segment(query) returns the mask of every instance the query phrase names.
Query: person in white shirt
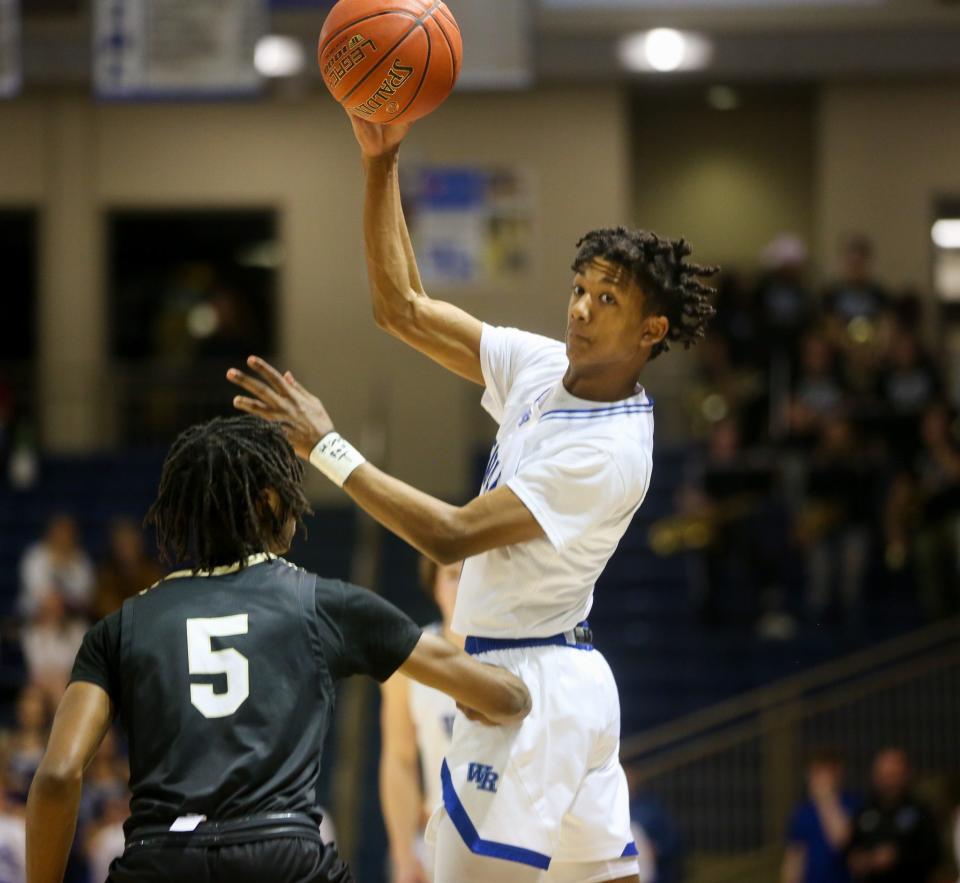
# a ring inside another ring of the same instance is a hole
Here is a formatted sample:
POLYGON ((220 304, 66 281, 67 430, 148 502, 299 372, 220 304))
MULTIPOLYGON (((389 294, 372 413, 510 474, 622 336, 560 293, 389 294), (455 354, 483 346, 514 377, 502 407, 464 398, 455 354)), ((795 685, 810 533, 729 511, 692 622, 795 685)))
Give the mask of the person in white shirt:
POLYGON ((31 620, 38 616, 47 600, 55 596, 70 615, 85 616, 90 606, 94 587, 94 571, 90 559, 79 543, 77 525, 72 516, 62 514, 52 517, 46 528, 43 539, 28 547, 23 554, 20 564, 20 587, 19 607, 24 619, 31 620))
POLYGON ((577 244, 565 342, 484 324, 456 306, 429 298, 423 289, 401 208, 397 153, 408 126, 379 126, 352 118, 366 173, 364 233, 376 324, 456 374, 485 388, 482 404, 500 426, 480 495, 463 506, 451 506, 381 472, 338 434, 320 400, 257 356, 247 359, 253 375, 231 368, 227 377, 249 394, 234 398, 236 408, 282 423, 295 450, 342 488, 366 512, 431 559, 443 563, 465 559, 453 623, 454 631, 467 635, 466 651, 519 675, 533 696, 533 711, 522 724, 494 730, 473 714, 459 714, 441 777, 443 803, 427 830, 436 840, 436 883, 478 883, 507 878, 513 883, 636 883, 639 869, 630 824, 626 778, 619 762, 619 700, 612 674, 585 625, 597 580, 646 494, 652 464, 653 404, 637 381, 645 364, 675 343, 688 346, 704 336, 713 290, 698 280, 715 270, 688 262, 689 245, 621 227, 591 231, 577 244))
MULTIPOLYGON (((383 684, 381 711, 381 753, 379 779, 381 804, 390 846, 390 870, 392 883, 428 883, 432 880, 433 852, 423 841, 424 821, 441 802, 440 780, 442 763, 449 748, 456 711, 456 703, 446 694, 420 684, 397 672, 383 684)), ((441 566, 422 556, 419 567, 421 584, 440 609, 441 621, 425 629, 442 635, 453 643, 463 643, 450 630, 462 562, 441 566)))

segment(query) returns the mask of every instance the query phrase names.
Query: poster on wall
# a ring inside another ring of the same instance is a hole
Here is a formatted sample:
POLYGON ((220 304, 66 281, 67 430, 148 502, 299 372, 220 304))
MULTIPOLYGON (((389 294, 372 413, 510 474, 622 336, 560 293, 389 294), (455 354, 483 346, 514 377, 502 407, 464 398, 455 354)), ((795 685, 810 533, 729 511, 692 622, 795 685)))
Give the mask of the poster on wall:
POLYGON ((422 279, 428 284, 460 288, 486 288, 506 286, 529 278, 533 270, 534 198, 530 175, 511 168, 454 168, 423 167, 405 185, 405 206, 422 279))
POLYGON ((254 65, 254 51, 257 40, 265 34, 267 23, 266 0, 94 0, 93 58, 95 91, 101 98, 122 99, 234 97, 255 94, 262 85, 254 65))
POLYGON ((0 98, 11 97, 19 93, 22 84, 21 51, 21 34, 19 0, 0 0, 0 98))

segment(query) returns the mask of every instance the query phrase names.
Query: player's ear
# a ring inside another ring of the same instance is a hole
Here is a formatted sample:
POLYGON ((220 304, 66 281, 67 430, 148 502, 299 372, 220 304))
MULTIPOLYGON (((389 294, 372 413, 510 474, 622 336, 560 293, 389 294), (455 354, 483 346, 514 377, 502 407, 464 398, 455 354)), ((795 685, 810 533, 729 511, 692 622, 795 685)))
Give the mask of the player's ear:
POLYGON ((266 487, 261 491, 257 502, 260 517, 272 534, 279 535, 285 520, 285 516, 283 504, 279 495, 273 487, 266 487))
POLYGON ((641 342, 644 348, 651 348, 663 340, 669 332, 669 320, 666 316, 658 315, 651 315, 644 318, 641 327, 641 342))

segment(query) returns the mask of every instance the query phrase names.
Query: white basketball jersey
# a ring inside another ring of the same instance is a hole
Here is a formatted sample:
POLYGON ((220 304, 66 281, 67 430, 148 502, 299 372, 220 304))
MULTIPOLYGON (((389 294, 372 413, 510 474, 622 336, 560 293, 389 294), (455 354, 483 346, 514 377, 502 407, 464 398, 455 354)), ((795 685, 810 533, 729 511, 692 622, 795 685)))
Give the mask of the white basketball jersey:
POLYGON ((652 467, 653 405, 639 385, 631 398, 615 402, 583 401, 567 392, 561 381, 569 365, 563 343, 522 331, 483 325, 481 341, 481 364, 486 387, 481 403, 500 425, 483 482, 482 493, 506 484, 533 514, 546 534, 545 538, 483 553, 464 562, 452 628, 460 634, 499 638, 544 637, 570 630, 587 617, 592 605, 594 586, 647 492, 652 467))
MULTIPOLYGON (((410 710, 415 727, 424 780, 425 809, 431 813, 441 801, 440 770, 451 741, 454 719, 457 711, 455 701, 446 694, 409 679, 410 710)), ((423 629, 438 635, 442 634, 442 628, 438 623, 423 629)))

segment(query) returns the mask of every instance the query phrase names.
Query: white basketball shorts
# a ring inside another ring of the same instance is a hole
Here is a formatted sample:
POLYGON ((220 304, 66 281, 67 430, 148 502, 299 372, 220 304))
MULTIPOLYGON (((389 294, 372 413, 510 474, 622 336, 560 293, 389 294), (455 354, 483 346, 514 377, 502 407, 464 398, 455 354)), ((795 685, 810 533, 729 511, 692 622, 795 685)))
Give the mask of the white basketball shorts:
POLYGON ((597 650, 566 646, 523 646, 478 653, 477 660, 506 668, 525 681, 533 699, 531 714, 519 725, 492 727, 472 722, 459 712, 454 725, 452 744, 442 769, 443 805, 435 812, 428 829, 428 839, 435 836, 444 813, 474 854, 520 863, 545 870, 554 862, 610 861, 637 855, 631 829, 627 780, 619 762, 620 708, 617 687, 607 662, 597 650))

